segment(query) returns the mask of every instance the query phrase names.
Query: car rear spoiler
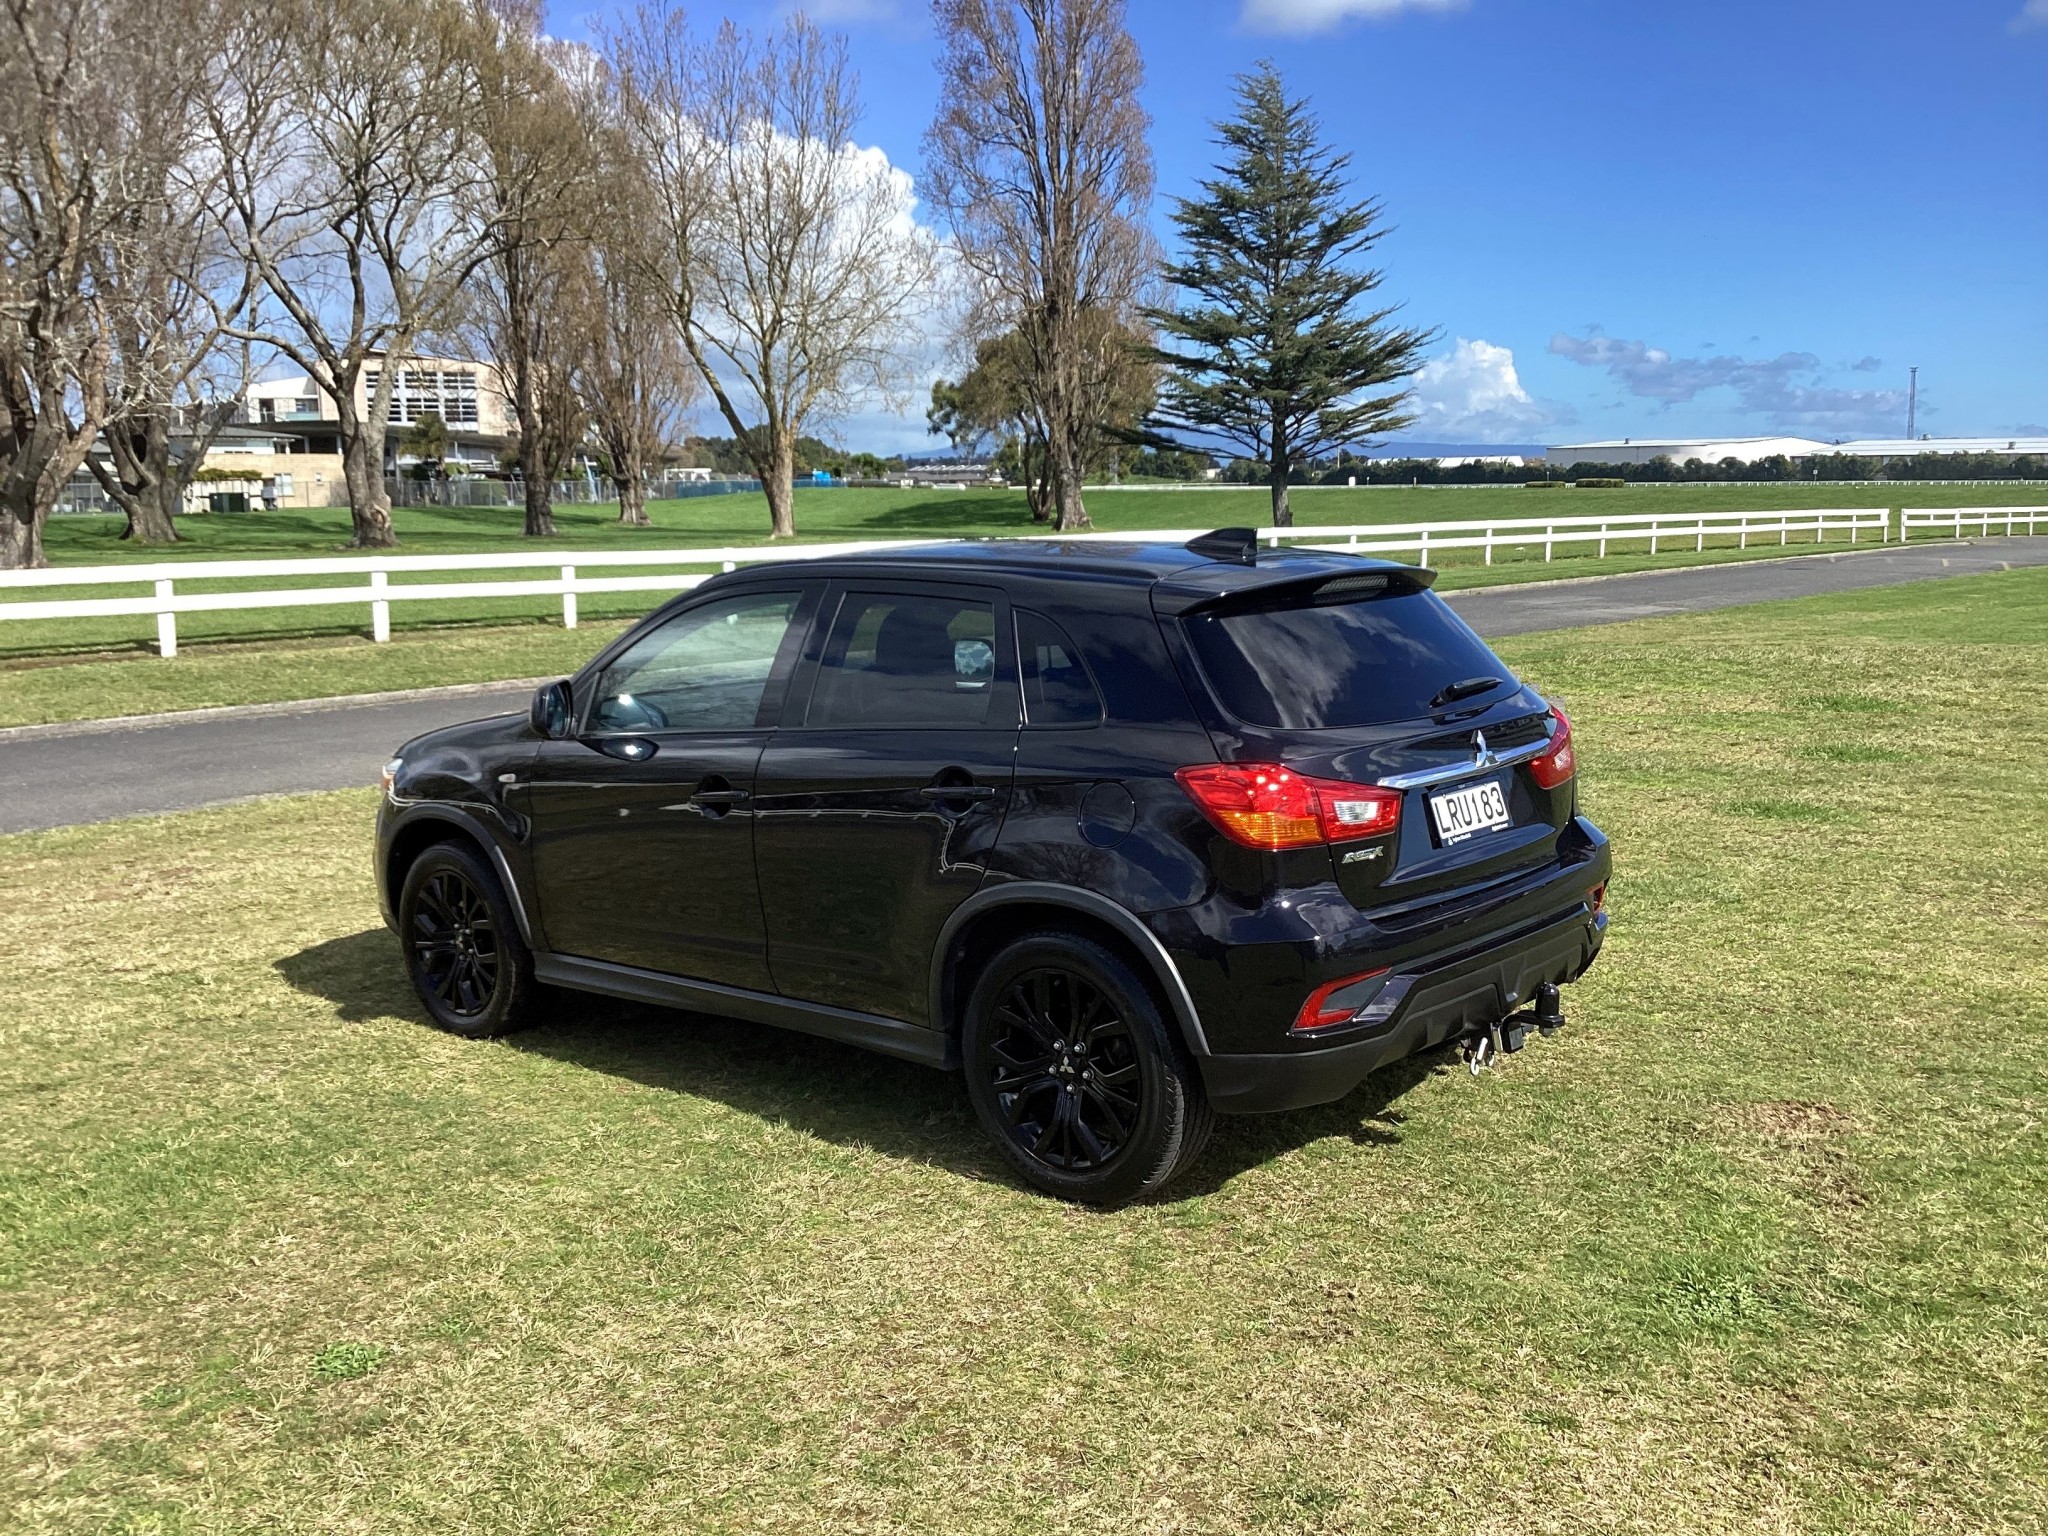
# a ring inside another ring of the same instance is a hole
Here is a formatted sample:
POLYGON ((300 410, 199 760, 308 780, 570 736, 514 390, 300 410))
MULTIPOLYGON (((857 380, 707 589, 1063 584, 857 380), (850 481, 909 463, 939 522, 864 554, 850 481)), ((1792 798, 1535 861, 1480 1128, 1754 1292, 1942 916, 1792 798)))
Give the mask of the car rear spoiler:
POLYGON ((1267 566, 1236 566, 1219 563, 1175 573, 1154 587, 1154 610, 1164 614, 1183 614, 1300 603, 1357 601, 1381 594, 1398 595, 1427 591, 1438 577, 1435 569, 1319 553, 1311 558, 1295 557, 1267 566))

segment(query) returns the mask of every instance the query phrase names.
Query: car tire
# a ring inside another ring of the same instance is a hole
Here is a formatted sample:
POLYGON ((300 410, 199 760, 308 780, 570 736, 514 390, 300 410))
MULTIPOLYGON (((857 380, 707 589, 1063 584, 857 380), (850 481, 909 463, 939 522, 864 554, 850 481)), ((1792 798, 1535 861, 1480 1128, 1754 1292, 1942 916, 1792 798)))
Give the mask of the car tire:
POLYGON ((453 842, 436 844, 423 851, 405 873, 398 906, 399 930, 408 976, 435 1025, 466 1038, 490 1038, 533 1023, 541 992, 533 973, 531 954, 521 937, 502 884, 486 860, 468 846, 453 842))
POLYGON ((1126 960, 1093 939, 1049 930, 1024 936, 1001 950, 976 978, 963 1020, 961 1045, 970 1098, 984 1127, 1013 1167, 1031 1184, 1060 1198, 1102 1207, 1121 1206, 1157 1190, 1193 1163, 1213 1128, 1214 1116, 1186 1047, 1144 981, 1126 960))

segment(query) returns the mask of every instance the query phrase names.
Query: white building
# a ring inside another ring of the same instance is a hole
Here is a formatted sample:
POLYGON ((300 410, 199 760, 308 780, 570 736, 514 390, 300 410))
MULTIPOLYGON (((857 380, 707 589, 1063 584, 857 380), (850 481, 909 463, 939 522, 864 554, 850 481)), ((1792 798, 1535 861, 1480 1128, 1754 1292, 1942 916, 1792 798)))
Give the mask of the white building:
POLYGON ((1549 463, 1566 467, 1580 462, 1619 465, 1646 465, 1661 457, 1681 464, 1694 457, 1712 465, 1730 457, 1746 463, 1776 456, 1795 458, 1841 451, 1828 444, 1800 437, 1776 436, 1771 437, 1723 438, 1623 439, 1552 446, 1545 452, 1549 463))
POLYGON ((1929 454, 1988 454, 2005 456, 2048 455, 2048 437, 2030 437, 1879 439, 1856 440, 1824 446, 1818 452, 1885 460, 1929 454))

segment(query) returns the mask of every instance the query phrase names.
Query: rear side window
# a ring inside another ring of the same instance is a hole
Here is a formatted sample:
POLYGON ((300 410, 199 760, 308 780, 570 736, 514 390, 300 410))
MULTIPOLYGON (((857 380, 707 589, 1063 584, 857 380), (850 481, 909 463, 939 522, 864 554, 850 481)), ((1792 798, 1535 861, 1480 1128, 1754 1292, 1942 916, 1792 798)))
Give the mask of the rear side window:
POLYGON ((1429 715, 1432 699, 1450 684, 1489 676, 1511 681, 1510 671, 1441 600, 1429 592, 1399 592, 1319 605, 1306 600, 1281 606, 1188 616, 1182 622, 1205 675, 1223 708, 1240 721, 1259 726, 1307 730, 1381 724, 1429 715))
POLYGON ((848 593, 832 626, 806 722, 813 726, 978 726, 987 723, 996 681, 996 630, 991 604, 934 595, 848 593))
POLYGON ((1024 690, 1027 723, 1033 726, 1087 726, 1099 723, 1103 716, 1102 701, 1070 637, 1053 620, 1029 610, 1017 612, 1020 673, 1024 690))

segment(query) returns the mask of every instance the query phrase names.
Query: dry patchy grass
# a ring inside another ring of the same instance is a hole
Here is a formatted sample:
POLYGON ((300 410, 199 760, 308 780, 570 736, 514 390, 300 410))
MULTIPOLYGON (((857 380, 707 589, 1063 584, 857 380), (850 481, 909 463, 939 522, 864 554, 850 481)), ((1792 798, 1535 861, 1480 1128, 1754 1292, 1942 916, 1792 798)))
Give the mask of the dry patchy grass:
POLYGON ((1437 1056, 1380 1075, 1335 1107, 1230 1123, 1190 1178, 1161 1201, 1108 1216, 1059 1206, 1009 1182, 950 1079, 805 1038, 594 1001, 515 1041, 468 1045, 424 1027, 375 915, 365 859, 371 800, 354 792, 0 840, 0 1096, 0 1520, 21 1531, 836 1531, 1481 1532, 2036 1531, 2048 1517, 2042 1308, 2048 1302, 2041 891, 2048 867, 2045 579, 2016 574, 1513 642, 1510 659, 1573 706, 1591 809, 1616 838, 1615 934, 1599 967, 1567 996, 1572 1026, 1476 1082, 1437 1056), (1827 820, 1754 814, 1760 803, 1821 807, 1827 820))

